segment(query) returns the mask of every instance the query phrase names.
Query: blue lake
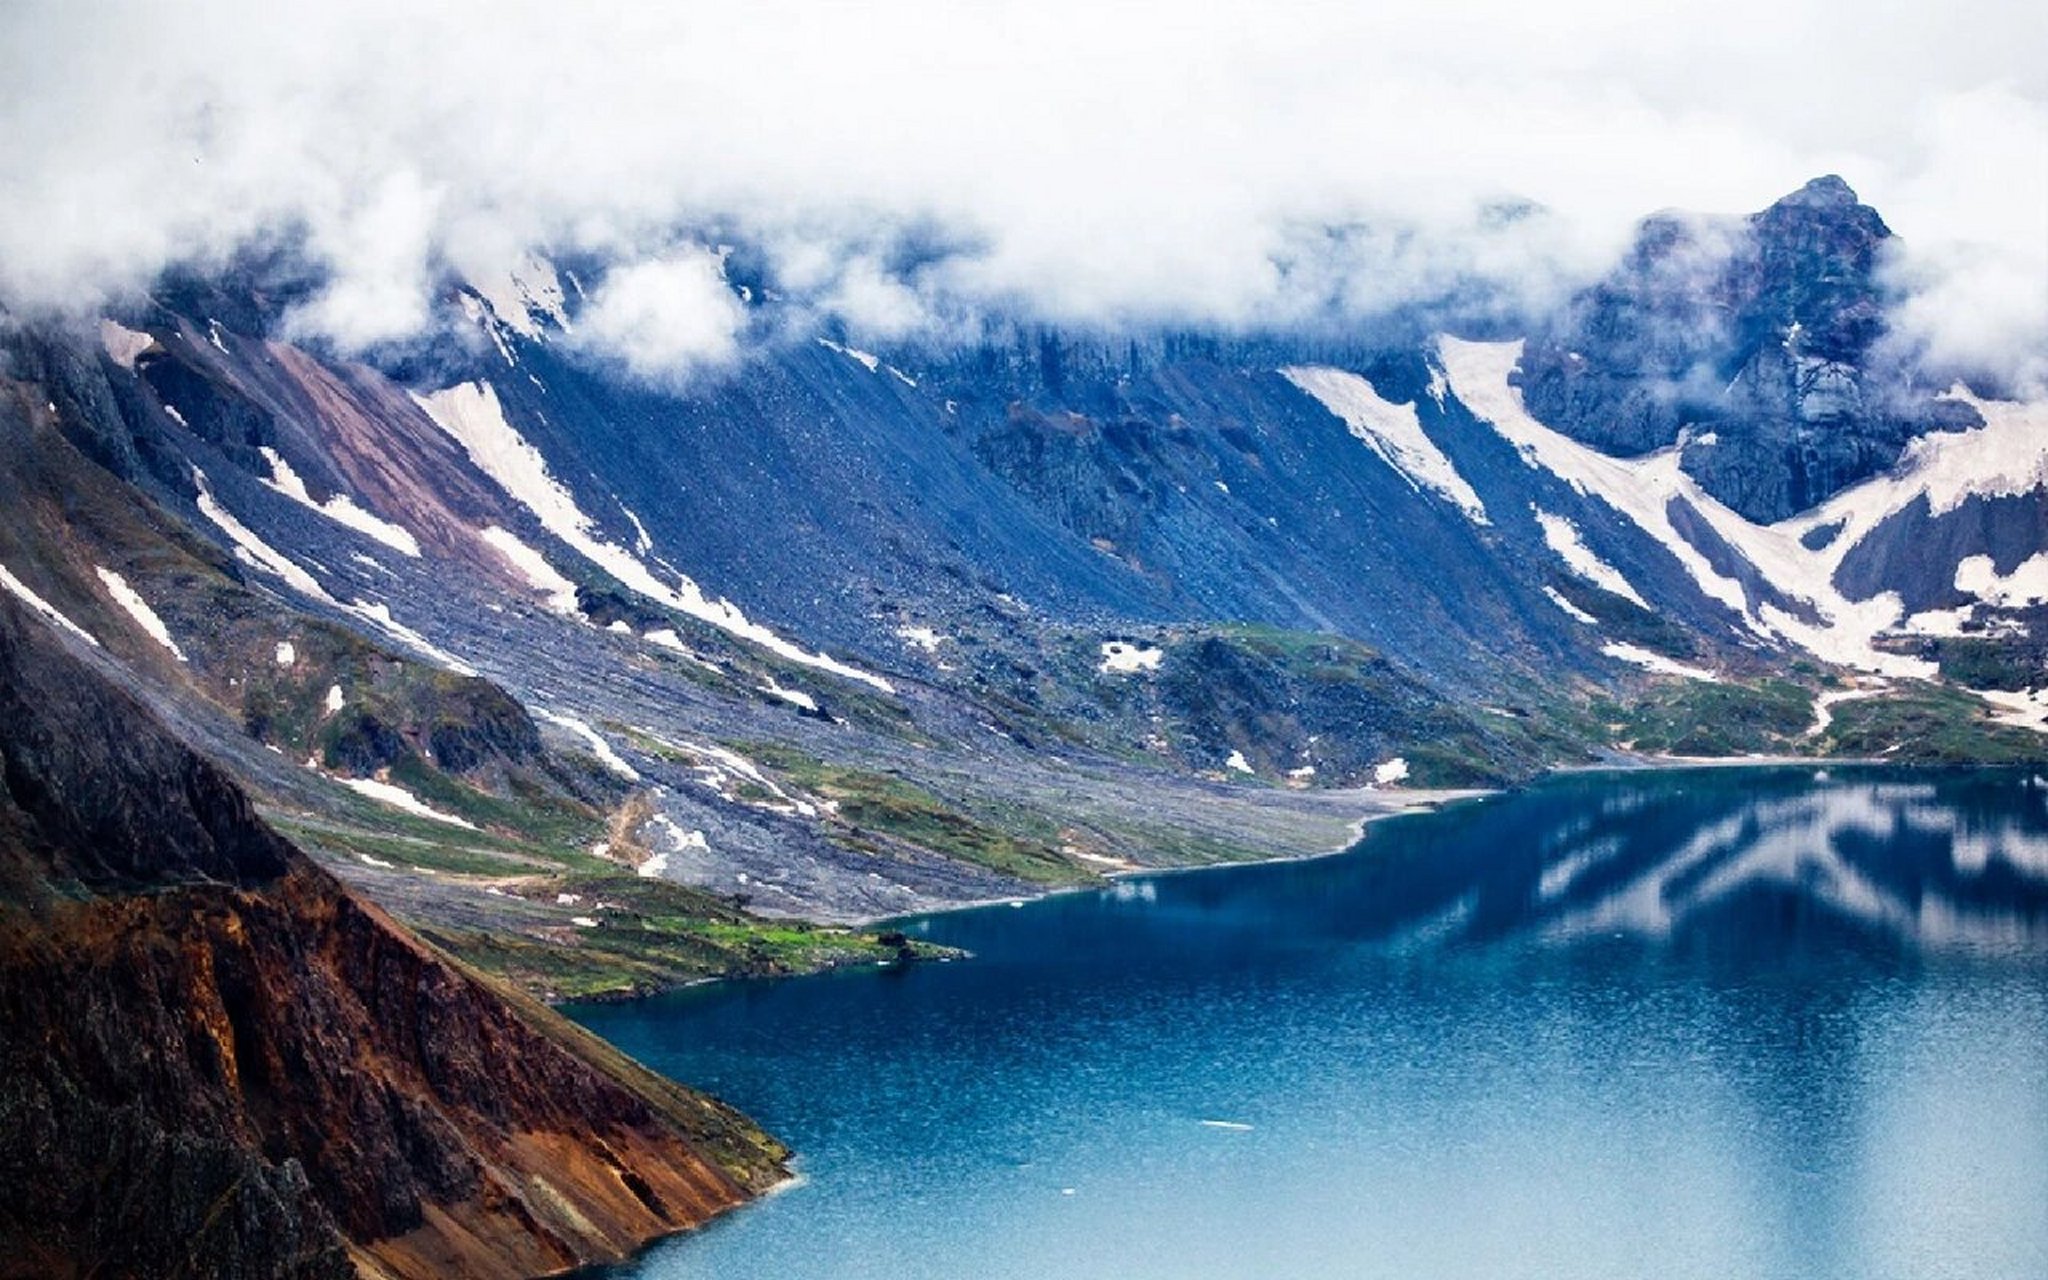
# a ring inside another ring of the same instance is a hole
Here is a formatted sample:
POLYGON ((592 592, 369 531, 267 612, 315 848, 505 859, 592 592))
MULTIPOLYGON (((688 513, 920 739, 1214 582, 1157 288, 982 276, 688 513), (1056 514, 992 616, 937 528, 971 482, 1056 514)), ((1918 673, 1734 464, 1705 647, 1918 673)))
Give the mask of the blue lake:
POLYGON ((1646 1277, 2038 1280, 2048 1276, 2048 787, 2024 773, 1804 769, 1567 776, 1515 794, 1377 824, 1353 853, 1318 861, 1159 876, 1082 894, 911 921, 913 931, 975 952, 970 962, 716 987, 571 1013, 651 1066, 732 1100, 798 1149, 802 1184, 655 1250, 623 1274, 653 1278, 989 1278, 1646 1277))

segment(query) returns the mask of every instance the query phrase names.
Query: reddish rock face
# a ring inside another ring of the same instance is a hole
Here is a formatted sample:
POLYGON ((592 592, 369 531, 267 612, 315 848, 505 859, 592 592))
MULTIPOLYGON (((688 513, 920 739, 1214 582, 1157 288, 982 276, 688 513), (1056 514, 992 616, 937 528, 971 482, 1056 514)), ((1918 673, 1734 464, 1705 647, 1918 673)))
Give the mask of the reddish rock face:
POLYGON ((621 1257, 652 1238, 697 1224, 779 1179, 784 1150, 726 1106, 655 1077, 548 1011, 479 981, 358 900, 259 821, 242 792, 8 600, 0 600, 0 1119, 0 1275, 503 1276, 542 1274, 621 1257))

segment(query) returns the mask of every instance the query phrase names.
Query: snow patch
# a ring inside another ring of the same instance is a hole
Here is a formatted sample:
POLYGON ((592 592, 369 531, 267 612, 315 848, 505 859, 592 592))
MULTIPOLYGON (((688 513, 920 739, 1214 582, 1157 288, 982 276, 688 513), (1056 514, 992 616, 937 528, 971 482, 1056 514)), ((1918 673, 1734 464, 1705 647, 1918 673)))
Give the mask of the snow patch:
POLYGON ((522 541, 509 531, 497 526, 488 526, 481 531, 481 537, 533 588, 544 595, 546 607, 552 612, 564 616, 576 616, 578 612, 576 585, 552 567, 539 550, 522 541))
POLYGON ((1546 512, 1532 504, 1531 509, 1541 529, 1545 542, 1565 563, 1578 576, 1645 609, 1651 608, 1648 603, 1618 570, 1597 556, 1584 542, 1576 525, 1568 518, 1546 512))
POLYGON ((788 660, 868 684, 886 693, 894 688, 882 678, 826 656, 808 652, 748 618, 731 601, 708 599, 696 582, 681 574, 674 588, 656 578, 647 565, 627 549, 599 539, 592 521, 577 505, 571 493, 550 472, 542 455, 507 423, 494 388, 488 381, 459 384, 428 396, 412 396, 434 422, 464 447, 473 462, 516 500, 528 508, 551 534, 638 594, 760 646, 788 660))
POLYGON ((475 825, 462 817, 433 808, 408 791, 391 783, 371 779, 335 778, 339 783, 366 797, 415 815, 470 830, 476 830, 475 825))
POLYGON ((871 373, 878 372, 881 363, 878 357, 870 353, 837 343, 819 336, 817 342, 828 349, 850 358, 861 364, 871 373))
POLYGON ((1996 723, 2020 727, 2048 734, 2048 688, 2024 691, 1974 690, 1977 695, 2001 709, 1990 717, 1996 723))
POLYGON ((345 611, 372 623, 383 631, 448 669, 462 675, 475 676, 479 674, 476 668, 435 645, 418 632, 396 620, 386 604, 368 602, 357 596, 349 605, 339 606, 345 611))
POLYGON ((599 761, 618 776, 628 781, 637 782, 641 776, 628 762, 624 760, 596 730, 582 720, 559 713, 537 709, 534 714, 573 733, 589 745, 599 761))
POLYGON ((916 626, 902 626, 897 629, 895 634, 909 645, 920 649, 927 653, 936 653, 941 643, 950 638, 941 635, 931 628, 916 626))
POLYGON ((653 542, 647 530, 637 514, 623 504, 619 503, 620 510, 635 529, 635 551, 644 557, 653 550, 653 542))
POLYGON ((1866 601, 1850 602, 1834 588, 1831 577, 1849 548, 1875 521, 1817 554, 1799 541, 1810 529, 1845 517, 1875 481, 1839 497, 1816 512, 1774 526, 1757 526, 1726 507, 1680 470, 1680 450, 1671 447, 1639 458, 1613 458, 1554 431, 1531 417, 1510 378, 1522 355, 1522 342, 1480 343, 1440 335, 1435 345, 1450 388, 1475 416, 1489 423, 1516 448, 1529 468, 1550 471, 1578 492, 1615 510, 1668 550, 1703 594, 1725 606, 1763 637, 1778 637, 1829 662, 1897 676, 1928 677, 1935 673, 1931 661, 1879 651, 1874 638, 1897 624, 1903 610, 1896 596, 1883 594, 1866 601), (1670 513, 1673 498, 1688 504, 1721 541, 1734 549, 1785 597, 1805 600, 1819 620, 1812 622, 1766 602, 1752 609, 1742 584, 1716 570, 1703 552, 1675 528, 1670 513))
POLYGON ((1410 766, 1404 757, 1394 757, 1377 765, 1374 770, 1374 782, 1376 786, 1386 786, 1399 784, 1407 780, 1410 775, 1410 766))
POLYGON ((1240 750, 1233 749, 1225 762, 1225 767, 1233 771, 1248 774, 1254 773, 1254 769, 1247 759, 1240 750))
POLYGON ((24 584, 4 566, 0 564, 0 585, 48 621, 84 640, 95 647, 99 647, 99 641, 24 584))
POLYGON ((315 501, 303 480, 277 451, 267 446, 260 446, 259 450, 270 464, 273 476, 264 482, 267 486, 335 522, 371 538, 412 558, 420 558, 421 550, 415 537, 407 530, 377 516, 358 505, 348 495, 336 493, 323 503, 315 501))
POLYGON ((326 695, 324 705, 327 712, 331 714, 339 711, 345 706, 345 696, 342 687, 338 684, 333 684, 326 695))
POLYGON ((1343 370, 1317 366, 1290 366, 1280 370, 1282 376, 1344 422, 1351 434, 1375 453, 1418 491, 1431 491, 1456 506, 1478 526, 1491 523, 1480 498, 1438 446, 1423 431, 1414 402, 1397 404, 1383 399, 1363 376, 1343 370))
POLYGON ((1121 641, 1108 641, 1100 645, 1101 661, 1098 669, 1105 674, 1133 674, 1141 672, 1157 672, 1163 660, 1163 650, 1121 641))
POLYGON ((561 331, 571 329, 564 305, 565 297, 555 267, 544 258, 528 253, 508 270, 502 272, 470 274, 467 281, 501 323, 530 339, 540 340, 542 331, 536 316, 551 319, 561 331))
POLYGON ((1547 585, 1542 588, 1545 595, 1560 609, 1575 620, 1587 625, 1597 625, 1597 618, 1575 605, 1555 588, 1547 585))
POLYGON ((1978 555, 1966 558, 1958 564, 1954 579, 1954 588, 1977 597, 1984 603, 2004 608, 2019 608, 2048 602, 2048 552, 2038 552, 2018 564, 2010 574, 1998 575, 1992 556, 1978 555))
POLYGON ((214 497, 204 472, 195 466, 193 472, 198 489, 197 505, 202 515, 222 530, 233 544, 236 557, 249 565, 278 577, 303 594, 329 604, 340 606, 306 570, 281 552, 270 546, 226 510, 214 497))
POLYGON ((1710 671, 1680 663, 1670 658, 1635 645, 1619 642, 1612 642, 1602 646, 1601 652, 1616 659, 1634 664, 1654 673, 1691 679, 1711 683, 1718 683, 1720 679, 1718 675, 1710 671))
POLYGON ((1834 717, 1833 708, 1840 703, 1879 696, 1890 690, 1889 682, 1878 681, 1842 689, 1823 690, 1817 695, 1814 705, 1814 720, 1805 735, 1809 737, 1816 737, 1826 731, 1831 725, 1834 717))
POLYGON ((819 705, 812 696, 800 690, 785 688, 771 677, 766 683, 757 687, 759 691, 805 710, 816 712, 819 705))
POLYGON ((282 667, 290 667, 296 662, 296 652, 295 645, 289 641, 282 641, 276 645, 274 655, 276 664, 282 667))
POLYGON ((172 638, 161 618, 129 585, 121 575, 104 567, 96 566, 96 573, 116 603, 125 610, 148 635, 172 654, 178 662, 187 662, 186 656, 172 638))

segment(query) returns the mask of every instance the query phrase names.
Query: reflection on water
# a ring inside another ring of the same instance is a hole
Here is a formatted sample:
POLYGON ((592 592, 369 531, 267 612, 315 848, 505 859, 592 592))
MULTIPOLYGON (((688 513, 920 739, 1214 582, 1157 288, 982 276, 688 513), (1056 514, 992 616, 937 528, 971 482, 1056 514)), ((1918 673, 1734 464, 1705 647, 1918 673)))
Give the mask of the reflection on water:
POLYGON ((1838 945, 1846 938, 1911 947, 2017 953, 2048 951, 2048 785, 2026 774, 1973 772, 1908 777, 1876 770, 1795 770, 1596 776, 1566 780, 1527 794, 1467 807, 1368 846, 1382 855, 1320 865, 1261 887, 1268 913, 1356 940, 1468 943, 1525 934, 1557 940, 1613 936, 1759 950, 1838 945))
POLYGON ((1153 877, 1031 905, 934 917, 909 926, 976 951, 973 963, 699 990, 660 1000, 580 1011, 590 1025, 665 1072, 710 1086, 757 1115, 804 1153, 805 1185, 650 1254, 630 1274, 651 1277, 1331 1277, 2048 1277, 2048 789, 2025 774, 1802 769, 1580 776, 1432 816, 1378 824, 1357 853, 1316 862, 1153 877))

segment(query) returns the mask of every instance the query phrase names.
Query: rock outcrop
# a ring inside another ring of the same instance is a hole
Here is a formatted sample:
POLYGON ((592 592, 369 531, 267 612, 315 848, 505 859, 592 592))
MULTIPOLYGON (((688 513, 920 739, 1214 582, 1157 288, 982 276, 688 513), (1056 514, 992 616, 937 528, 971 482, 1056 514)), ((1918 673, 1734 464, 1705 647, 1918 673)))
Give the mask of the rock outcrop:
POLYGON ((1744 220, 1662 214, 1646 220, 1628 257, 1607 279, 1576 298, 1564 317, 1528 344, 1521 376, 1525 399, 1535 415, 1610 453, 1635 454, 1680 444, 1685 468, 1711 493, 1752 520, 1768 523, 1800 512, 1893 464, 1909 440, 1930 430, 1978 425, 1977 414, 1961 404, 1935 399, 1941 386, 1918 385, 1911 351, 1887 346, 1887 298, 1882 267, 1892 232, 1841 178, 1826 175, 1744 220))
POLYGON ((653 1076, 560 1018, 463 970, 348 892, 258 819, 241 790, 10 598, 0 600, 0 1039, 0 1276, 518 1276, 557 1272, 621 1257, 652 1238, 696 1225, 782 1178, 783 1149, 728 1107, 653 1076))

